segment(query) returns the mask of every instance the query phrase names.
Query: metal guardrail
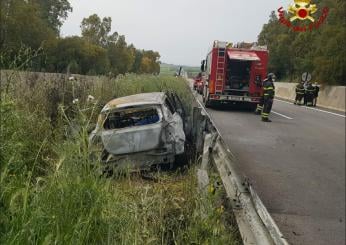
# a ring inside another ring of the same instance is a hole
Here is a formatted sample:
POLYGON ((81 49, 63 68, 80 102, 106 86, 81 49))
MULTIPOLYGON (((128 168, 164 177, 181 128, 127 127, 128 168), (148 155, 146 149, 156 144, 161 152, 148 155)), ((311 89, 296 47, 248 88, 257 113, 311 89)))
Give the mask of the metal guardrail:
MULTIPOLYGON (((288 245, 288 243, 252 186, 247 179, 243 178, 239 173, 236 166, 236 160, 234 156, 228 148, 215 124, 203 105, 199 101, 195 92, 193 92, 197 102, 200 106, 198 110, 204 119, 194 119, 194 127, 199 129, 204 128, 204 132, 199 136, 204 139, 204 144, 200 150, 202 157, 201 169, 198 170, 199 188, 205 188, 209 180, 207 173, 208 164, 213 163, 216 167, 221 178, 228 197, 231 203, 233 210, 240 232, 244 245, 256 244, 265 245, 269 244, 284 245, 288 245), (196 121, 200 121, 199 125, 196 121)), ((199 118, 195 114, 193 118, 199 118)))

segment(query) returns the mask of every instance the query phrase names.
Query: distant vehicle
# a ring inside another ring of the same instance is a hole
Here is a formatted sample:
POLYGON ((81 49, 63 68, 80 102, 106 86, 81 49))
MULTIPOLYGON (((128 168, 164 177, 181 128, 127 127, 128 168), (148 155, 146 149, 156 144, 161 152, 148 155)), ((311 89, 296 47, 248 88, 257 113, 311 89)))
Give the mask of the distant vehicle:
POLYGON ((200 94, 202 94, 203 90, 203 81, 202 74, 200 73, 194 78, 193 89, 195 90, 200 94))
POLYGON ((175 72, 175 77, 178 77, 183 76, 184 71, 182 66, 180 66, 178 70, 178 71, 175 72))
POLYGON ((184 111, 179 98, 174 93, 168 93, 158 92, 156 93, 145 93, 133 95, 115 99, 105 105, 100 114, 95 128, 90 135, 89 139, 92 155, 97 155, 105 165, 114 168, 149 169, 152 165, 163 164, 173 164, 176 157, 184 153, 185 147, 185 138, 183 116, 184 118, 184 111))
POLYGON ((212 49, 207 55, 206 60, 202 61, 202 71, 205 72, 205 78, 203 81, 203 101, 207 107, 212 105, 225 103, 238 104, 247 104, 254 108, 258 104, 263 93, 262 80, 267 76, 268 52, 265 47, 257 47, 255 46, 243 48, 233 47, 226 42, 214 41, 212 49))

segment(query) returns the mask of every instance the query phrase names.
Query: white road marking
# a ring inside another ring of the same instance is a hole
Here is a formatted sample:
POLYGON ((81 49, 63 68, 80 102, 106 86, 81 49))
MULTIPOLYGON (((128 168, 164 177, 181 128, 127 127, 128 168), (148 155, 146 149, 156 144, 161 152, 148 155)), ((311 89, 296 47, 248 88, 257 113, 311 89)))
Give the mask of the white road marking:
POLYGON ((273 111, 270 111, 273 113, 283 117, 287 119, 292 120, 293 118, 287 116, 277 112, 273 111))
POLYGON ((273 99, 277 101, 278 101, 289 104, 293 105, 294 103, 282 100, 278 99, 273 99))
POLYGON ((304 108, 308 109, 322 112, 337 116, 341 117, 346 118, 346 116, 341 114, 331 112, 315 108, 314 108, 303 106, 304 108))
MULTIPOLYGON (((308 109, 317 111, 326 113, 337 116, 341 117, 346 118, 346 116, 341 114, 336 113, 328 111, 315 108, 311 107, 303 106, 298 106, 300 107, 308 109)), ((275 99, 275 100, 285 103, 293 105, 293 103, 278 99, 275 99)))

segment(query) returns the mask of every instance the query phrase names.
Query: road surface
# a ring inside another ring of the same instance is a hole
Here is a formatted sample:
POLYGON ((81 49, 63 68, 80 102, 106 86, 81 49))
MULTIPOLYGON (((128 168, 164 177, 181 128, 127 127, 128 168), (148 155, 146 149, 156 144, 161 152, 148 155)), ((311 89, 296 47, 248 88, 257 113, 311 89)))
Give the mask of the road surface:
POLYGON ((269 123, 261 122, 260 117, 248 111, 237 110, 230 108, 207 109, 229 147, 237 158, 240 171, 248 177, 282 232, 291 244, 338 245, 345 244, 345 115, 323 110, 297 106, 285 101, 275 100, 272 113, 270 117, 273 122, 269 123))

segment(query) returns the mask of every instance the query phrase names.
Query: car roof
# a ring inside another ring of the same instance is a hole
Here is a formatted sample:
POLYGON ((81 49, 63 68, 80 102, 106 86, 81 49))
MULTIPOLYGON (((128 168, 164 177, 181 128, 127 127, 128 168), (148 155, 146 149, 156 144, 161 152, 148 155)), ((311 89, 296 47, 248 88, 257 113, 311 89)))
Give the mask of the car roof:
POLYGON ((147 105, 156 105, 163 104, 166 97, 164 92, 154 92, 152 93, 143 93, 127 96, 114 99, 110 101, 106 104, 102 110, 102 111, 106 111, 111 109, 128 107, 132 106, 147 105))

